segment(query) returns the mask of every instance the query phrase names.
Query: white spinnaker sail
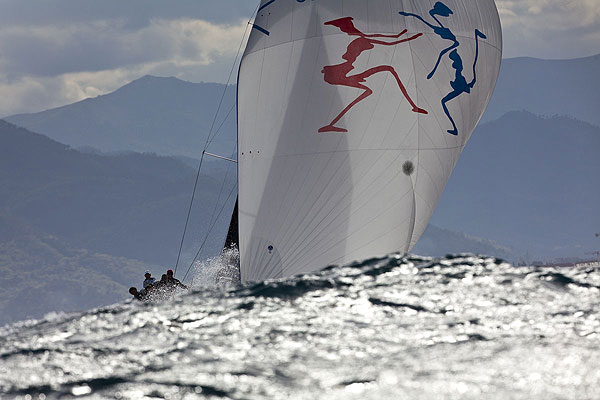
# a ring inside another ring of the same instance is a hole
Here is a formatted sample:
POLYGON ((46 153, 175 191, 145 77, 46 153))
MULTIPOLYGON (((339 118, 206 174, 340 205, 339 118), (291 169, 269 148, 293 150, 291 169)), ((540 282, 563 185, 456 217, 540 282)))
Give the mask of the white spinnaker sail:
POLYGON ((499 72, 502 44, 500 20, 493 0, 446 0, 437 2, 416 0, 262 0, 240 68, 238 85, 239 201, 240 270, 243 281, 261 280, 312 271, 331 264, 339 264, 389 253, 409 251, 423 232, 462 150, 488 103, 499 72))

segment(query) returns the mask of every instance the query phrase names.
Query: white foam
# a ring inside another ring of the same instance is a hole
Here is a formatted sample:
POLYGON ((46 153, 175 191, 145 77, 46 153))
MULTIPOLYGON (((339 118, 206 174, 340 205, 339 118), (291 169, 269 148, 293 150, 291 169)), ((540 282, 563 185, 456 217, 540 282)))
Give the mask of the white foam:
POLYGON ((193 266, 192 273, 192 279, 189 286, 196 289, 210 287, 235 285, 239 280, 238 264, 239 260, 239 251, 233 247, 223 251, 221 255, 201 261, 196 261, 193 266))

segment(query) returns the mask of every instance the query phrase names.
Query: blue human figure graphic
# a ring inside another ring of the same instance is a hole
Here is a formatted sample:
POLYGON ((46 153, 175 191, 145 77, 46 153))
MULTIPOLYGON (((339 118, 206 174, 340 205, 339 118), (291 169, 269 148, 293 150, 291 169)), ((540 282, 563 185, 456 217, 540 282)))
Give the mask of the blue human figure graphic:
POLYGON ((460 44, 455 34, 440 21, 437 17, 448 17, 453 14, 452 10, 439 0, 429 12, 430 16, 434 19, 437 25, 428 22, 417 14, 400 11, 400 15, 417 18, 433 30, 433 32, 443 39, 451 41, 451 45, 440 52, 433 70, 428 74, 427 79, 431 79, 435 74, 444 55, 449 54, 449 58, 452 62, 452 67, 455 71, 455 80, 449 82, 453 90, 441 100, 443 109, 453 126, 453 129, 447 131, 449 134, 458 135, 458 129, 447 107, 447 103, 460 95, 464 93, 470 93, 476 82, 476 66, 478 58, 479 42, 479 38, 486 39, 486 35, 477 29, 475 30, 476 48, 476 53, 473 64, 473 80, 468 83, 463 74, 464 67, 462 59, 457 50, 460 44))

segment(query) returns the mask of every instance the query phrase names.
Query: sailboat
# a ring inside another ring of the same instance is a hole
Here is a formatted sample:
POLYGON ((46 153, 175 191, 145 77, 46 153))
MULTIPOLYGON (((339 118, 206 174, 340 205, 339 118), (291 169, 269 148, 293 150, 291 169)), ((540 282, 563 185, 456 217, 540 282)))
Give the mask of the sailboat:
POLYGON ((239 245, 239 267, 242 283, 311 272, 324 267, 398 252, 408 253, 424 231, 458 158, 487 106, 496 83, 502 56, 502 31, 494 0, 446 0, 435 2, 416 0, 261 0, 238 72, 238 196, 226 243, 239 245))

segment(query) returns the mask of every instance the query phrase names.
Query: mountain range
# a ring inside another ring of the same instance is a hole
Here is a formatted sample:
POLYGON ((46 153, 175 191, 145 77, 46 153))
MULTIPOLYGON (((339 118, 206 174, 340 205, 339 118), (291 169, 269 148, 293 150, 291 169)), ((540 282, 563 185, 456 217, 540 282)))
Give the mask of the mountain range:
MULTIPOLYGON (((234 152, 236 139, 235 86, 212 83, 192 83, 173 78, 144 76, 111 93, 46 111, 9 116, 4 119, 14 124, 42 134, 73 147, 87 146, 106 152, 122 151, 151 152, 163 155, 185 156, 198 159, 210 129, 219 135, 209 148, 212 153, 229 155, 234 152)), ((592 57, 569 60, 542 60, 530 58, 516 58, 503 60, 499 78, 489 106, 481 122, 490 122, 511 111, 525 111, 544 116, 569 116, 600 127, 600 79, 596 79, 600 66, 600 54, 592 57)))
MULTIPOLYGON (((36 229, 63 238, 78 247, 154 263, 167 264, 175 261, 196 172, 178 159, 150 154, 99 155, 82 153, 46 137, 0 120, 0 209, 2 214, 25 220, 36 229)), ((213 205, 217 203, 223 179, 227 169, 214 171, 211 175, 200 174, 198 185, 201 189, 196 194, 196 207, 191 215, 190 240, 196 242, 209 224, 213 205)), ((227 191, 236 183, 230 167, 227 191)), ((223 224, 227 224, 230 214, 223 224)))
MULTIPOLYGON (((175 264, 195 176, 195 160, 136 153, 108 154, 75 150, 46 137, 0 120, 0 253, 0 324, 28 317, 40 317, 50 311, 73 311, 107 304, 127 298, 127 287, 140 284, 143 271, 149 269, 157 276, 175 264)), ((223 243, 235 197, 234 167, 228 170, 214 165, 201 175, 179 266, 180 275, 187 270, 195 253, 206 236, 209 226, 214 226, 199 259, 218 254, 223 243), (211 222, 211 217, 216 214, 220 216, 211 222)), ((423 243, 429 243, 423 250, 433 255, 455 249, 507 258, 515 256, 509 250, 490 242, 429 226, 423 243)))
POLYGON ((219 140, 210 148, 214 153, 230 155, 235 150, 237 133, 234 107, 236 87, 213 83, 192 83, 173 78, 144 76, 111 93, 57 108, 37 113, 23 114, 7 117, 6 121, 44 135, 75 148, 82 147, 108 152, 134 151, 199 158, 211 127, 219 134, 219 140), (214 116, 220 103, 224 105, 215 120, 214 116))
POLYGON ((581 257, 596 250, 600 244, 595 234, 600 228, 600 187, 597 183, 600 172, 600 127, 568 117, 542 117, 523 111, 507 113, 497 120, 481 125, 477 128, 460 158, 431 220, 433 224, 499 242, 521 255, 529 254, 537 260, 547 261, 558 258, 581 257))
MULTIPOLYGON (((594 71, 600 70, 600 55, 572 60, 544 60, 521 58, 503 60, 500 76, 492 99, 480 125, 475 132, 447 186, 432 221, 441 228, 495 241, 504 247, 513 249, 513 260, 527 254, 538 260, 577 256, 596 250, 593 232, 599 230, 596 214, 591 208, 599 195, 590 183, 598 169, 591 152, 598 148, 596 140, 600 123, 600 79, 594 79, 594 71), (513 232, 521 220, 526 226, 513 232), (559 221, 562 228, 558 230, 553 222, 559 221), (565 192, 572 196, 559 199, 565 192), (479 171, 486 174, 474 176, 479 171)), ((218 134, 211 143, 210 151, 229 156, 235 149, 235 112, 230 112, 235 105, 235 88, 217 84, 184 82, 177 79, 145 76, 109 94, 52 110, 9 117, 9 121, 41 133, 74 147, 84 147, 85 152, 98 152, 151 151, 159 154, 176 156, 190 166, 196 165, 211 125, 218 134), (168 127, 173 127, 169 136, 164 135, 168 127), (213 115, 219 107, 217 118, 213 115)), ((205 157, 204 170, 222 167, 224 162, 205 157)))
MULTIPOLYGON (((175 265, 196 173, 194 169, 178 158, 136 153, 103 155, 80 152, 46 137, 0 120, 0 324, 28 317, 41 317, 45 312, 78 310, 115 302, 128 297, 127 286, 141 285, 143 270, 148 269, 158 275, 175 265)), ((233 170, 213 168, 209 175, 201 174, 194 204, 179 266, 181 271, 186 271, 211 225, 215 225, 200 254, 200 259, 220 252, 236 195, 226 197, 236 186, 233 170)))
MULTIPOLYGON (((126 286, 138 283, 142 271, 148 267, 156 274, 173 265, 177 257, 198 161, 210 130, 220 133, 210 140, 209 151, 227 156, 234 153, 236 140, 235 87, 209 83, 189 83, 177 79, 145 76, 107 95, 42 112, 12 116, 0 122, 0 306, 1 323, 56 310, 70 311, 113 302, 126 297, 126 286)), ((598 247, 600 190, 595 183, 600 172, 600 162, 596 154, 600 148, 599 81, 591 72, 600 68, 600 56, 577 60, 549 61, 530 59, 505 59, 497 88, 482 123, 474 133, 446 187, 431 223, 413 252, 433 256, 462 252, 485 254, 515 261, 525 258, 548 260, 560 257, 583 257, 598 247)), ((187 268, 210 225, 215 225, 200 258, 219 253, 235 197, 235 165, 205 156, 180 264, 187 268), (222 210, 216 221, 210 218, 222 210)))
POLYGON ((24 221, 0 215, 0 325, 28 318, 38 318, 50 312, 65 312, 78 311, 122 301, 129 297, 127 291, 128 286, 141 284, 140 272, 145 270, 160 271, 160 266, 122 257, 118 257, 75 247, 59 237, 34 229, 24 221))
POLYGON ((544 60, 524 57, 503 60, 498 81, 489 105, 483 117, 483 122, 487 122, 497 119, 507 112, 512 111, 528 111, 535 114, 546 116, 569 116, 600 127, 600 80, 597 75, 600 70, 600 55, 595 55, 590 57, 565 60, 544 60))

